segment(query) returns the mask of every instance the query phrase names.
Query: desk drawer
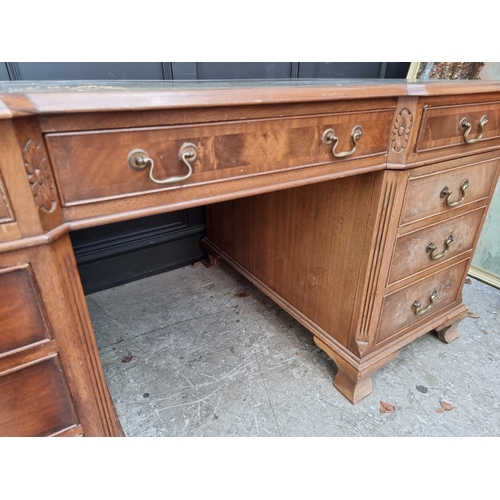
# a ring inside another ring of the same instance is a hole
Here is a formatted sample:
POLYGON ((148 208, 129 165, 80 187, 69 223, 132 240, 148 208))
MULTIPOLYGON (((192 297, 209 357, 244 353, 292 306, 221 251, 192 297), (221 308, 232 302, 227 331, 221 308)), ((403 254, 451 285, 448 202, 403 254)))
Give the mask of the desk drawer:
POLYGON ((12 351, 40 342, 50 339, 50 334, 43 308, 31 269, 28 265, 24 264, 19 266, 8 268, 0 268, 0 357, 12 351))
POLYGON ((425 270, 431 268, 460 254, 472 250, 483 216, 485 207, 467 213, 401 236, 397 239, 388 282, 391 284, 425 270))
POLYGON ((387 153, 387 139, 393 116, 393 109, 379 110, 295 118, 217 123, 201 125, 154 127, 147 128, 46 134, 46 141, 64 205, 69 206, 95 199, 124 197, 159 190, 166 190, 193 185, 264 174, 270 172, 367 157, 363 165, 377 164, 384 160, 378 156, 387 153), (192 174, 183 180, 169 184, 156 184, 148 175, 150 163, 142 171, 135 171, 128 166, 129 152, 141 148, 154 162, 153 177, 160 180, 173 177, 186 177, 189 167, 181 161, 179 153, 184 143, 192 143, 197 147, 198 157, 188 162, 192 165, 192 174), (336 150, 346 152, 353 149, 352 131, 358 124, 362 129, 362 133, 352 154, 343 158, 335 158, 332 154, 332 146, 325 145, 322 140, 325 130, 332 129, 338 138, 336 150))
POLYGON ((381 318, 377 338, 377 344, 392 337, 417 323, 421 320, 426 319, 445 307, 450 305, 458 299, 468 267, 469 259, 466 259, 453 266, 411 284, 384 297, 381 318))
POLYGON ((0 436, 13 436, 22 437, 49 436, 79 424, 78 419, 61 365, 57 356, 42 360, 6 374, 0 374, 0 436))
POLYGON ((493 102, 462 105, 424 107, 422 120, 416 145, 416 153, 463 145, 463 151, 465 155, 469 151, 475 152, 495 145, 500 142, 500 101, 493 102))
POLYGON ((419 175, 419 169, 410 175, 401 218, 401 226, 406 224, 435 215, 448 212, 452 214, 455 207, 464 206, 480 200, 487 200, 496 176, 499 160, 495 159, 440 171, 419 175))

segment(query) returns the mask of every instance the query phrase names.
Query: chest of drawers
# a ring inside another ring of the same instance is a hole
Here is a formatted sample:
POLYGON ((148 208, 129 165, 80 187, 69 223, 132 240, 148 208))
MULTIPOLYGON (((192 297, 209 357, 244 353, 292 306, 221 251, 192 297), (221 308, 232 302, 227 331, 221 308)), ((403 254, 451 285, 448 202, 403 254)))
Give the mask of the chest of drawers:
POLYGON ((225 259, 310 330, 317 345, 330 355, 339 369, 333 383, 352 404, 371 394, 372 375, 412 340, 434 329, 446 343, 458 338, 457 324, 467 311, 461 300, 461 291, 499 173, 500 143, 500 82, 456 82, 308 81, 263 83, 137 84, 12 85, 0 87, 0 244, 0 435, 118 435, 122 433, 104 378, 68 232, 75 229, 199 205, 207 205, 208 229, 202 244, 207 266, 225 259))

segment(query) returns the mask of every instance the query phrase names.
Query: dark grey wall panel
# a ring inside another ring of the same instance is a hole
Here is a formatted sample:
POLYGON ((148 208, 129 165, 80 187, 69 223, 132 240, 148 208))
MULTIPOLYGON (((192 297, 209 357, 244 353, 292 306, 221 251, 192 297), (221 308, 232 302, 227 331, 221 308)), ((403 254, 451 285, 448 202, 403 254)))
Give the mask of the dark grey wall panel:
POLYGON ((327 62, 305 63, 300 62, 299 65, 299 78, 381 78, 381 71, 385 63, 377 62, 327 62))
POLYGON ((171 80, 173 79, 172 72, 172 63, 170 62, 161 62, 163 74, 163 79, 167 80, 171 80))
POLYGON ((116 80, 148 80, 152 79, 161 81, 164 77, 162 63, 156 62, 87 62, 83 63, 67 62, 18 62, 17 65, 22 80, 116 80))
POLYGON ((388 62, 386 70, 385 78, 392 79, 406 79, 411 62, 388 62))
MULTIPOLYGON (((225 63, 167 62, 165 63, 16 63, 19 77, 26 80, 59 79, 71 80, 76 79, 173 79, 180 80, 199 79, 246 78, 250 79, 283 78, 406 78, 410 62, 370 63, 225 63)), ((0 63, 0 80, 9 80, 6 63, 0 63)))
POLYGON ((337 62, 307 62, 305 63, 299 63, 299 78, 386 78, 397 79, 406 78, 410 63, 408 62, 345 62, 341 63, 337 62))
POLYGON ((9 76, 7 70, 6 65, 4 62, 0 62, 0 81, 9 81, 9 76))
POLYGON ((193 62, 171 62, 172 72, 172 78, 175 80, 190 80, 197 79, 197 63, 193 62))
POLYGON ((198 77, 201 79, 275 79, 290 78, 291 74, 292 64, 285 62, 263 62, 231 63, 207 62, 205 63, 198 63, 198 77))
POLYGON ((208 79, 278 79, 295 77, 294 70, 294 63, 286 62, 233 62, 229 63, 219 62, 200 62, 198 63, 172 63, 173 73, 174 80, 199 79, 207 80, 208 79))

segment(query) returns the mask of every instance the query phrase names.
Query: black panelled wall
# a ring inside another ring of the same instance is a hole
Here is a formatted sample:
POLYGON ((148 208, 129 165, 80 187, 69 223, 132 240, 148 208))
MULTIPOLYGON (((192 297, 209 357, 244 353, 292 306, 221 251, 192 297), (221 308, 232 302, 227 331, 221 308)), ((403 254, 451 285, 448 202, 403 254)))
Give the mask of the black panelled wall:
MULTIPOLYGON (((200 207, 81 230, 71 233, 72 240, 83 286, 86 293, 90 293, 193 263, 201 258, 199 243, 205 232, 205 219, 204 208, 200 207)), ((389 62, 330 62, 312 63, 282 62, 220 63, 216 62, 184 63, 101 62, 97 63, 8 62, 0 64, 0 80, 141 80, 236 79, 328 78, 406 78, 410 62, 389 62)))

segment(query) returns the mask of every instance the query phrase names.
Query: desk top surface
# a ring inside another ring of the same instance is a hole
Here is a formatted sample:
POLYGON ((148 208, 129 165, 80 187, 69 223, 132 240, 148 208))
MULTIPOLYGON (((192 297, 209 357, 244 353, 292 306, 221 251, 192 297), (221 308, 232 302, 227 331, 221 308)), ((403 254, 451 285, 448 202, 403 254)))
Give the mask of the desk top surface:
POLYGON ((283 80, 239 80, 169 81, 57 81, 19 82, 0 83, 0 119, 37 114, 138 110, 199 107, 271 104, 410 96, 435 96, 500 92, 500 81, 414 80, 370 80, 317 79, 313 80, 289 79, 283 80))

